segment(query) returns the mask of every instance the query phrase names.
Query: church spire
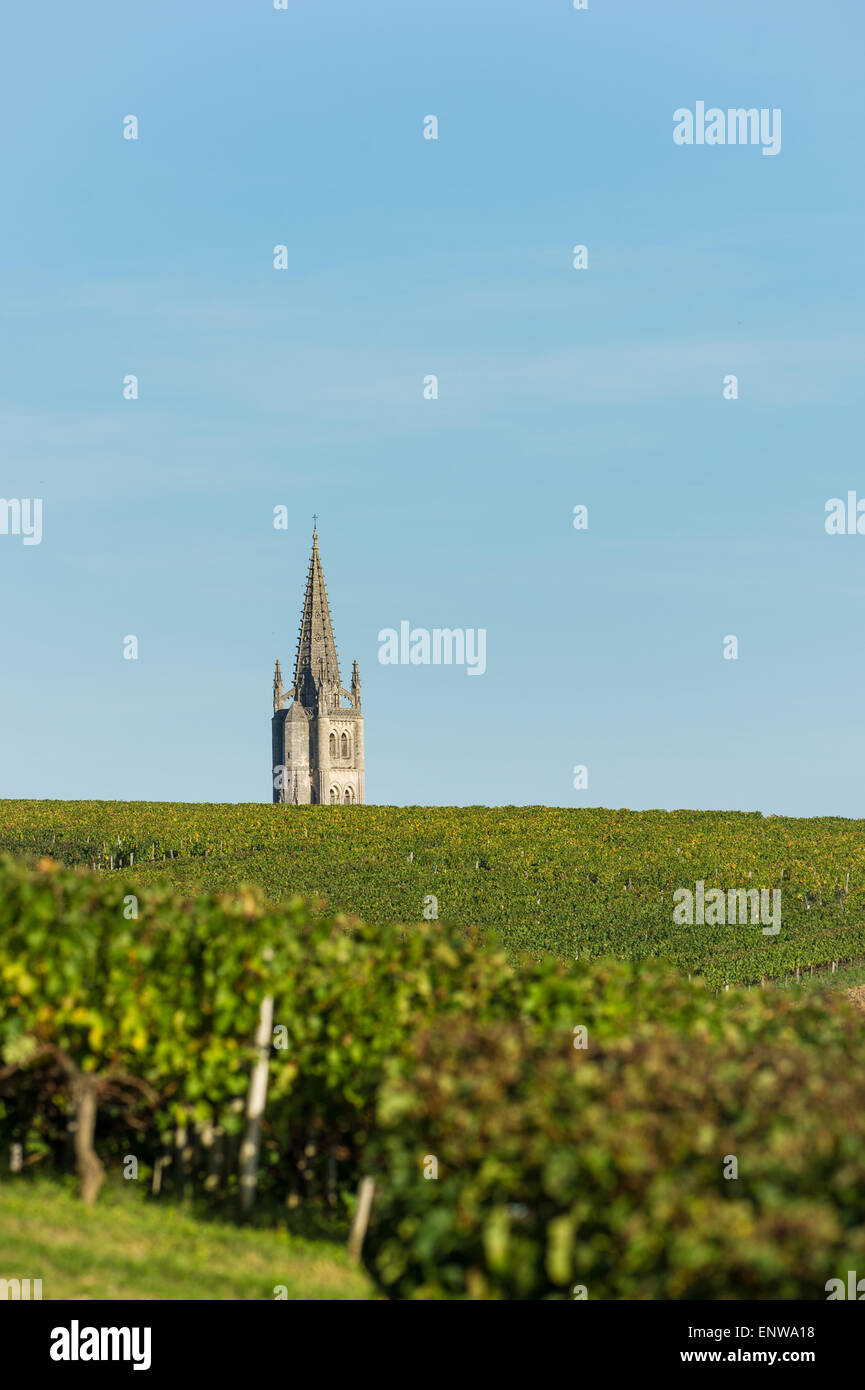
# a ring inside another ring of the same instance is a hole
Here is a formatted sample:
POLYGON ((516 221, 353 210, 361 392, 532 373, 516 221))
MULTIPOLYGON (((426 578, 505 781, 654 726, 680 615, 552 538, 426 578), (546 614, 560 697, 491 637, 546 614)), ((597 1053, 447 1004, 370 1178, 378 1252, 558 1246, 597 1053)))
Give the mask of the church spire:
POLYGON ((317 526, 313 533, 312 553, 309 565, 303 611, 298 641, 294 682, 295 697, 301 705, 310 708, 317 704, 317 694, 334 693, 338 705, 341 685, 338 661, 324 576, 318 548, 317 526))
POLYGON ((280 664, 276 664, 273 687, 274 711, 272 722, 272 795, 274 803, 342 807, 365 803, 364 736, 360 679, 357 662, 353 663, 350 692, 342 688, 327 591, 319 552, 317 523, 314 530, 298 641, 293 685, 285 689, 280 664))

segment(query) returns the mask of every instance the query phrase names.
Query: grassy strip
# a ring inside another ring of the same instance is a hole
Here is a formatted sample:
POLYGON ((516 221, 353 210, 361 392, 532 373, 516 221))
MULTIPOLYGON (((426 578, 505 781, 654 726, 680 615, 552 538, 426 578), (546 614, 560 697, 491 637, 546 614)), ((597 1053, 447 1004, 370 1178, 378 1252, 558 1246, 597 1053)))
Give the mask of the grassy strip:
POLYGON ((375 1296, 364 1274, 350 1267, 342 1244, 334 1240, 312 1240, 289 1232, 287 1228, 241 1228, 197 1215, 190 1206, 148 1201, 135 1184, 107 1185, 96 1208, 85 1208, 67 1183, 41 1177, 0 1183, 0 1278, 42 1278, 43 1300, 274 1300, 274 1288, 285 1285, 288 1300, 365 1300, 375 1296))

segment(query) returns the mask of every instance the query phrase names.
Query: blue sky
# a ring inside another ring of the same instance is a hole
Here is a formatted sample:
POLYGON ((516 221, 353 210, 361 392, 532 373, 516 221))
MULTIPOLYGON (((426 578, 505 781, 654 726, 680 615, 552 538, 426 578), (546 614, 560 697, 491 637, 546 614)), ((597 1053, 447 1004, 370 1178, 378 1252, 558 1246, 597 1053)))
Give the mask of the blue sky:
POLYGON ((535 804, 756 809, 787 814, 865 815, 865 654, 861 622, 865 536, 827 536, 825 501, 865 487, 863 456, 863 9, 853 0, 735 0, 723 7, 599 0, 577 13, 568 0, 294 1, 281 13, 267 0, 153 1, 19 6, 6 22, 0 91, 4 215, 0 229, 0 496, 44 499, 43 543, 1 534, 0 796, 211 801, 269 801, 271 685, 274 658, 291 671, 315 511, 344 681, 357 657, 364 691, 368 801, 403 804, 535 804), (379 665, 377 633, 407 618, 415 626, 487 629, 487 670, 379 665), (782 109, 782 148, 675 146, 672 112, 696 104, 782 109), (139 661, 122 660, 124 635, 139 636, 139 661), (140 399, 121 398, 126 373, 140 377, 140 399), (572 269, 574 244, 589 246, 589 269, 572 269), (422 399, 425 374, 439 376, 439 400, 422 399), (722 399, 725 374, 739 376, 739 400, 722 399), (122 139, 123 116, 139 118, 139 141, 122 139), (572 529, 576 503, 589 506, 589 530, 572 529), (273 270, 273 246, 289 247, 289 270, 273 270), (739 661, 722 659, 725 635, 738 635, 739 661), (589 767, 588 790, 572 789, 574 765, 589 767), (438 116, 439 140, 422 139, 425 115, 438 116), (289 506, 288 530, 271 525, 277 504, 289 506))

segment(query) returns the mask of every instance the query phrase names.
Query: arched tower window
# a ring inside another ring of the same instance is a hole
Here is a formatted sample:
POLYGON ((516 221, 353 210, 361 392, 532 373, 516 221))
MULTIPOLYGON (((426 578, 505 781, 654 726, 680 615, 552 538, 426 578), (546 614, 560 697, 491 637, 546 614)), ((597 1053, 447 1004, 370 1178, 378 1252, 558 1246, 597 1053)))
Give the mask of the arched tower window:
POLYGON ((344 731, 341 736, 341 754, 342 758, 349 758, 350 748, 348 736, 344 731))
POLYGON ((344 804, 348 805, 352 804, 353 798, 352 792, 351 788, 347 788, 344 795, 344 804))
POLYGON ((336 758, 337 746, 337 740, 335 732, 331 732, 329 739, 329 751, 331 759, 336 758))
POLYGON ((338 788, 334 786, 330 788, 330 800, 331 804, 337 804, 339 800, 339 792, 338 788))

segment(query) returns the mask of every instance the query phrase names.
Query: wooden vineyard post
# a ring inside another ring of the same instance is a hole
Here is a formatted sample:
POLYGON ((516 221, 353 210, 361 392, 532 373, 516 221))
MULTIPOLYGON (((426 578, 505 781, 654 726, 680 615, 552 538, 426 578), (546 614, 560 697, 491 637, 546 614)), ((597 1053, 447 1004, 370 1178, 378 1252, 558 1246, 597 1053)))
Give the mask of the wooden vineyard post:
POLYGON ((225 1132, 221 1125, 213 1126, 208 1124, 203 1131, 202 1142, 205 1149, 206 1176, 205 1181, 205 1187, 209 1192, 220 1193, 224 1190, 225 1168, 225 1132))
POLYGON ((246 1128, 240 1152, 240 1203, 243 1214, 250 1211, 254 1200, 260 1144, 262 1118, 266 1099, 270 1050, 272 1039, 273 1013, 274 1001, 272 996, 266 996, 261 1002, 256 1040, 257 1057, 252 1070, 246 1110, 246 1128))
POLYGON ((174 1186, 176 1195, 181 1199, 185 1194, 187 1182, 191 1177, 191 1162, 193 1155, 193 1149, 190 1142, 188 1129, 186 1124, 180 1124, 175 1128, 173 1161, 174 1165, 174 1186))
POLYGON ((154 1165, 152 1177, 152 1192, 154 1196, 158 1196, 161 1192, 163 1171, 171 1164, 171 1158, 164 1153, 156 1158, 154 1165))
POLYGON ((215 1142, 215 1128, 213 1124, 208 1122, 201 1126, 198 1131, 199 1149, 203 1151, 204 1156, 205 1176, 204 1184, 205 1190, 209 1191, 217 1185, 209 1180, 213 1171, 213 1165, 215 1142))
POLYGON ((348 1252, 350 1260, 356 1264, 360 1261, 363 1243, 369 1222, 375 1187, 375 1181, 372 1177, 364 1176, 361 1181, 358 1192, 358 1199, 348 1244, 348 1252))

